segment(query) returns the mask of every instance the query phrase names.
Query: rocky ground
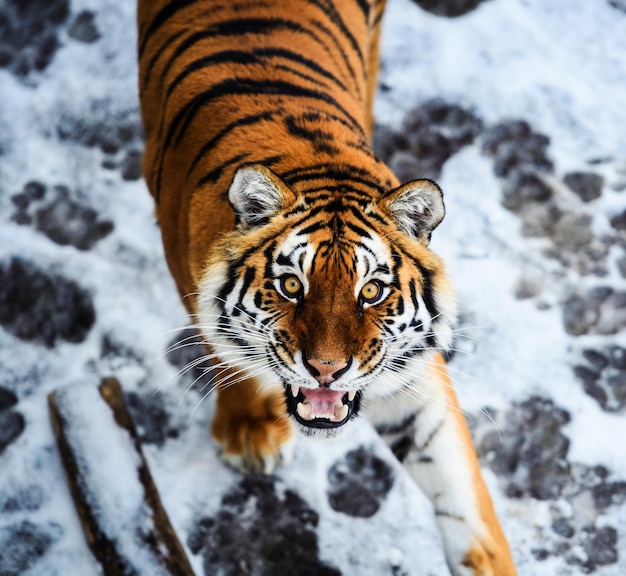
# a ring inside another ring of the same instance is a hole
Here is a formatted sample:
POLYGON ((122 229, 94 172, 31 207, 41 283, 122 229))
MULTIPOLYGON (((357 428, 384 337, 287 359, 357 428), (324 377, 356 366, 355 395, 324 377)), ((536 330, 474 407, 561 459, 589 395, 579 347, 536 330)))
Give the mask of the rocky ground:
MULTIPOLYGON (((166 270, 150 201, 140 174, 142 140, 134 77, 134 8, 102 0, 6 0, 0 4, 0 540, 0 575, 97 574, 73 512, 47 417, 46 394, 76 380, 92 386, 111 373, 119 377, 165 503, 199 574, 412 576, 445 574, 429 508, 364 422, 342 442, 325 448, 304 442, 293 467, 270 477, 237 475, 218 464, 206 433, 212 410, 210 400, 201 404, 206 379, 200 366, 184 371, 201 352, 198 346, 175 347, 190 334, 184 314, 166 270)), ((542 574, 615 576, 626 571, 626 464, 622 442, 626 404, 626 159, 618 146, 592 147, 587 157, 566 142, 577 126, 551 124, 529 104, 505 115, 472 95, 418 88, 409 102, 403 86, 420 84, 408 78, 399 86, 394 72, 406 56, 391 45, 385 52, 380 91, 382 105, 374 146, 402 180, 427 176, 443 183, 451 228, 439 230, 461 298, 461 332, 450 366, 464 383, 461 393, 485 472, 522 576, 542 574), (475 205, 454 191, 466 186, 475 205), (397 115, 384 113, 390 101, 397 115)), ((415 0, 419 8, 403 2, 396 13, 446 26, 455 37, 470 37, 471 24, 499 9, 504 0, 415 0)), ((626 23, 626 5, 620 0, 606 0, 597 8, 608 21, 626 23)), ((598 138, 619 143, 621 116, 612 127, 597 120, 598 138)), ((514 8, 542 20, 538 6, 519 0, 514 8)), ((619 85, 619 68, 605 75, 619 85)), ((567 21, 568 2, 556 5, 567 21)))

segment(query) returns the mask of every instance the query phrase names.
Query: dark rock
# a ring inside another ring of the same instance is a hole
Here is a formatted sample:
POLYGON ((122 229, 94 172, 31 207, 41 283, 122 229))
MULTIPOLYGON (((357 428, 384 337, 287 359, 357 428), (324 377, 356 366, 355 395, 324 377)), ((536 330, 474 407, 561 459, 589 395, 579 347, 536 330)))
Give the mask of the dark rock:
POLYGON ((541 500, 558 498, 570 480, 569 465, 566 458, 569 448, 569 440, 559 431, 569 420, 569 414, 563 410, 556 408, 550 399, 533 397, 523 403, 515 405, 512 411, 507 415, 504 430, 488 432, 477 443, 478 452, 485 463, 496 473, 510 479, 506 491, 508 496, 517 497, 528 495, 541 500))
POLYGON ((626 0, 608 0, 610 6, 622 12, 626 13, 626 0))
POLYGON ((626 292, 622 291, 617 291, 612 294, 611 301, 611 305, 615 308, 619 309, 626 308, 626 292))
POLYGON ((569 213, 563 215, 554 226, 552 237, 555 244, 560 248, 574 252, 578 252, 588 246, 594 238, 591 228, 592 220, 591 216, 584 214, 579 214, 569 213))
POLYGON ((179 376, 183 376, 191 380, 194 388, 202 389, 214 376, 211 361, 208 359, 201 361, 200 359, 207 356, 207 349, 202 343, 195 330, 191 329, 181 330, 179 335, 170 343, 165 353, 168 362, 179 369, 179 376))
POLYGON ((575 534, 575 530, 567 520, 563 519, 559 519, 552 524, 552 530, 557 534, 563 537, 567 538, 571 538, 575 534))
POLYGON ((533 279, 521 277, 516 284, 514 294, 516 299, 523 300, 533 298, 537 296, 541 291, 541 287, 539 283, 533 279))
POLYGON ((515 211, 519 210, 521 206, 529 202, 544 202, 551 198, 552 194, 552 190, 548 184, 535 172, 522 169, 512 172, 503 185, 503 196, 502 203, 504 207, 510 210, 515 211))
POLYGON ((139 180, 142 176, 142 152, 138 150, 129 150, 122 162, 121 167, 121 174, 123 179, 128 181, 139 180))
POLYGON ((482 121, 470 110, 455 104, 450 104, 441 100, 435 99, 426 102, 420 106, 410 111, 405 118, 403 129, 409 143, 409 147, 419 163, 418 173, 419 177, 431 178, 435 179, 439 177, 444 164, 449 158, 463 147, 472 143, 482 130, 482 121))
POLYGON ((112 103, 108 100, 93 100, 89 112, 76 118, 68 115, 61 116, 57 126, 57 133, 59 138, 81 144, 88 147, 99 147, 104 154, 112 155, 131 146, 135 149, 139 149, 143 147, 142 138, 143 133, 140 119, 136 110, 122 111, 112 109, 112 103))
POLYGON ((610 222, 611 226, 617 230, 623 231, 626 230, 626 209, 623 212, 615 215, 610 218, 610 222))
POLYGON ((579 198, 585 202, 589 202, 601 196, 604 183, 604 178, 598 174, 590 172, 572 172, 564 175, 564 182, 570 190, 572 190, 579 198))
POLYGON ((40 509, 44 501, 44 491, 42 487, 37 485, 31 485, 19 489, 16 493, 4 495, 0 493, 0 512, 9 513, 27 511, 35 511, 40 509))
POLYGON ((578 365, 574 367, 574 373, 582 381, 584 391, 598 402, 601 408, 606 411, 613 412, 620 411, 626 408, 626 350, 616 345, 612 345, 602 351, 587 348, 583 352, 583 357, 588 361, 590 365, 578 365))
POLYGON ((112 222, 105 220, 99 220, 96 212, 92 209, 72 200, 70 190, 64 185, 53 186, 53 198, 46 202, 41 203, 47 189, 41 184, 32 182, 26 185, 23 192, 13 197, 13 202, 19 210, 13 215, 13 220, 22 225, 30 225, 34 222, 36 228, 51 240, 61 245, 71 245, 81 250, 88 250, 97 242, 109 234, 113 229, 112 222))
POLYGON ((25 426, 25 420, 21 413, 13 411, 4 411, 0 413, 0 456, 9 444, 10 444, 20 436, 24 430, 25 426))
POLYGON ((373 148, 377 155, 384 161, 388 163, 395 152, 400 151, 407 151, 410 147, 407 137, 403 134, 394 131, 384 126, 375 125, 374 129, 373 138, 373 148))
POLYGON ((117 340, 113 335, 105 334, 101 342, 100 353, 101 358, 107 359, 111 361, 118 358, 126 362, 123 363, 142 364, 143 362, 143 358, 141 354, 131 347, 117 340))
POLYGON ((500 123, 490 128, 483 134, 482 147, 483 152, 494 159, 494 170, 497 176, 505 178, 511 176, 516 170, 535 170, 541 172, 553 172, 553 163, 547 156, 547 148, 549 144, 549 138, 545 135, 534 132, 528 123, 522 120, 512 120, 500 123))
POLYGON ((73 20, 69 26, 68 31, 68 35, 72 38, 81 42, 88 43, 92 43, 96 41, 101 37, 94 21, 94 13, 86 10, 79 13, 73 20))
POLYGON ((10 262, 0 264, 0 324, 15 336, 24 340, 33 340, 52 347, 59 338, 74 343, 83 342, 95 321, 95 311, 89 294, 74 282, 56 274, 47 273, 21 258, 15 257, 10 262))
POLYGON ((587 333, 597 320, 598 314, 597 310, 594 305, 578 294, 574 294, 567 299, 563 305, 563 319, 565 330, 570 334, 576 336, 582 335, 587 333))
POLYGON ((8 69, 16 76, 23 77, 46 68, 52 60, 59 46, 58 35, 58 28, 67 20, 69 13, 69 0, 6 0, 2 6, 0 32, 0 66, 8 69))
POLYGON ((600 386, 597 381, 583 381, 583 390, 600 405, 601 408, 607 410, 609 405, 609 397, 604 387, 600 386))
POLYGON ((591 349, 586 349, 582 351, 583 357, 596 369, 601 370, 609 364, 609 360, 607 356, 601 352, 597 350, 591 349))
POLYGON ((522 219, 522 235, 525 237, 545 237, 553 234, 555 224, 561 218, 562 214, 558 207, 552 202, 527 202, 520 205, 519 214, 522 219))
POLYGON ((583 365, 578 365, 574 367, 574 373, 579 379, 585 383, 592 384, 598 381, 600 377, 600 373, 595 370, 583 365))
POLYGON ((596 286, 592 288, 588 291, 588 296, 591 301, 600 304, 606 301, 614 292, 613 288, 609 286, 604 286, 596 286))
POLYGON ((203 553, 205 576, 236 576, 243 574, 266 576, 296 574, 300 576, 342 576, 338 570, 324 563, 319 557, 319 547, 315 529, 318 523, 318 514, 308 506, 304 500, 290 490, 281 490, 274 477, 265 475, 249 474, 242 479, 239 484, 223 497, 220 510, 214 518, 200 518, 189 535, 188 544, 193 553, 203 553))
POLYGON ((31 200, 39 200, 43 199, 46 193, 46 187, 43 183, 36 181, 30 181, 24 186, 23 193, 31 200))
POLYGON ((25 573, 40 560, 52 544, 58 539, 60 528, 56 525, 48 525, 45 529, 27 520, 17 524, 9 525, 0 529, 0 575, 5 576, 19 576, 25 573))
POLYGON ((626 327, 626 304, 623 291, 618 292, 612 292, 610 296, 605 300, 599 308, 600 312, 600 317, 595 328, 599 334, 616 334, 626 327))
POLYGON ((620 369, 626 370, 626 349, 617 345, 613 345, 607 349, 607 352, 609 357, 610 365, 615 368, 620 369))
POLYGON ((113 222, 106 220, 99 220, 96 212, 92 209, 59 195, 56 199, 38 209, 35 213, 35 221, 37 229, 59 245, 71 245, 81 250, 89 250, 100 240, 112 232, 113 228, 113 222))
POLYGON ((544 561, 550 557, 550 552, 544 548, 539 548, 541 549, 532 549, 531 552, 534 558, 539 561, 544 561))
POLYGON ((30 203, 30 199, 26 194, 21 193, 21 194, 12 195, 11 199, 12 203, 18 208, 18 210, 22 211, 27 209, 30 203))
POLYGON ((126 397, 127 404, 134 421, 137 432, 142 442, 146 444, 155 444, 160 447, 165 443, 166 439, 178 436, 178 431, 171 427, 169 415, 165 409, 163 400, 160 396, 151 393, 140 395, 134 392, 130 392, 126 397))
POLYGON ((0 412, 8 409, 16 405, 18 401, 17 396, 10 390, 1 386, 0 387, 0 412))
POLYGON ((470 12, 485 0, 412 0, 425 10, 439 16, 450 17, 457 17, 470 12))
POLYGON ((407 151, 399 151, 394 153, 388 163, 390 169, 401 182, 405 182, 422 177, 421 176, 420 171, 422 169, 422 165, 413 154, 407 151))
POLYGON ((592 494, 595 505, 600 510, 604 510, 610 506, 615 505, 623 505, 626 501, 626 482, 622 481, 617 481, 613 482, 602 482, 592 487, 592 494))
POLYGON ((611 370, 607 377, 607 384, 611 391, 613 396, 618 403, 620 410, 626 403, 626 371, 617 371, 611 370))
POLYGON ((604 566, 616 563, 618 559, 617 546, 617 532, 615 528, 608 526, 602 528, 590 527, 585 530, 586 537, 583 543, 583 548, 587 556, 587 561, 582 565, 590 571, 594 571, 598 566, 604 566))
POLYGON ((386 463, 364 448, 360 448, 346 454, 345 459, 337 462, 331 467, 328 473, 329 484, 328 495, 330 505, 335 510, 351 516, 364 518, 373 516, 379 509, 381 504, 391 489, 394 481, 391 469, 386 463))
POLYGON ((412 110, 406 115, 401 134, 384 127, 374 129, 374 150, 385 162, 389 163, 392 170, 400 180, 404 181, 417 178, 438 178, 445 162, 463 147, 473 142, 482 129, 482 122, 472 111, 455 104, 450 104, 438 99, 428 101, 412 110))

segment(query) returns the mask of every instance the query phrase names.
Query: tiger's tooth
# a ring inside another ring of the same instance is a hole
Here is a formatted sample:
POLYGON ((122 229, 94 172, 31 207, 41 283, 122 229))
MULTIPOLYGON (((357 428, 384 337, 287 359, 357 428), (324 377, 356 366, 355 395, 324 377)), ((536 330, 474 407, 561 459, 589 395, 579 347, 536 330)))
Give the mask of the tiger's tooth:
POLYGON ((297 397, 299 393, 299 389, 300 389, 298 385, 292 384, 291 387, 291 393, 293 397, 297 397))
POLYGON ((356 395, 356 390, 352 390, 348 392, 348 399, 349 401, 353 401, 356 395))
POLYGON ((298 403, 296 409, 299 416, 304 419, 310 419, 312 408, 310 404, 308 404, 298 403))
POLYGON ((347 405, 343 404, 335 406, 334 414, 336 421, 340 421, 344 420, 347 416, 349 410, 347 405))

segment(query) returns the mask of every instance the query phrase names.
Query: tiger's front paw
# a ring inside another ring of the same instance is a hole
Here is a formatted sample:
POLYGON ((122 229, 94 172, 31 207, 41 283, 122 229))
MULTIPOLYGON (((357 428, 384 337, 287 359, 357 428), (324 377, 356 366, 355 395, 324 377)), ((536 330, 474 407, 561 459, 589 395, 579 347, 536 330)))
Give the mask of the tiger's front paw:
POLYGON ((443 541, 446 559, 452 576, 516 576, 517 572, 514 564, 509 545, 494 515, 492 522, 473 521, 458 514, 444 513, 440 511, 437 514, 438 522, 443 541))
POLYGON ((453 571, 453 574, 460 576, 516 576, 516 570, 513 564, 508 546, 501 549, 492 541, 490 542, 477 542, 466 554, 461 562, 461 566, 459 571, 453 571))
POLYGON ((513 562, 509 547, 507 542, 498 530, 495 535, 483 532, 482 536, 472 535, 465 530, 466 527, 457 526, 456 530, 442 530, 442 534, 449 568, 453 576, 516 576, 517 572, 513 562), (463 546, 461 542, 469 542, 470 546, 463 546))
POLYGON ((211 430, 213 438, 219 443, 223 460, 232 466, 245 472, 253 472, 272 473, 277 464, 288 463, 292 458, 294 442, 291 423, 285 411, 284 398, 281 392, 255 392, 252 396, 244 394, 238 395, 221 393, 218 397, 216 411, 211 430))

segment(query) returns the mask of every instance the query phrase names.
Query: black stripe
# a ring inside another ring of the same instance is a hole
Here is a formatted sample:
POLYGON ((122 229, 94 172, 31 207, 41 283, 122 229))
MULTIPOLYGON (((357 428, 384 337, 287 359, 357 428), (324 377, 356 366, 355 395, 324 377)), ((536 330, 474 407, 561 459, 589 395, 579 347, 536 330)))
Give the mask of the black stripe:
POLYGON ((371 238, 371 236, 368 231, 360 227, 355 225, 348 221, 345 221, 344 224, 346 227, 354 233, 364 238, 371 238))
POLYGON ((418 265, 423 279, 422 286, 422 298, 431 317, 432 318, 436 318, 439 313, 435 302, 432 284, 432 273, 420 264, 418 265))
POLYGON ((365 0, 357 0, 357 4, 363 13, 366 21, 369 22, 369 14, 370 8, 369 3, 365 0))
MULTIPOLYGON (((364 214, 359 210, 351 206, 350 210, 354 218, 358 220, 367 227, 372 228, 372 222, 368 221, 364 214)), ((368 232, 368 237, 370 237, 368 232)))
POLYGON ((168 48, 179 38, 185 34, 188 31, 184 29, 183 30, 179 30, 164 41, 150 59, 144 75, 142 86, 142 91, 145 90, 152 77, 152 71, 157 62, 165 51, 168 48))
POLYGON ((243 64, 247 65, 260 63, 259 59, 248 51, 230 50, 224 50, 198 59, 188 64, 182 72, 178 74, 174 80, 169 85, 166 94, 166 102, 179 84, 187 77, 195 72, 215 65, 230 64, 243 64))
POLYGON ((289 133, 310 143, 316 153, 326 153, 331 155, 338 154, 339 150, 331 144, 334 142, 334 135, 319 128, 315 128, 311 129, 303 125, 302 118, 298 118, 291 116, 287 116, 284 121, 287 129, 289 133))
POLYGON ((358 77, 348 58, 348 57, 341 44, 330 30, 320 22, 316 20, 310 21, 314 27, 324 34, 329 37, 343 60, 358 93, 361 94, 361 85, 358 80, 364 76, 358 77))
POLYGON ((380 435, 390 435, 404 433, 407 429, 413 425, 419 412, 417 412, 409 415, 399 422, 388 423, 382 424, 377 424, 375 428, 380 435))
POLYGON ((177 145, 199 110, 214 100, 228 96, 245 96, 252 95, 257 97, 261 95, 276 96, 285 96, 297 98, 307 98, 322 101, 341 111, 354 127, 360 129, 358 122, 333 98, 327 94, 319 91, 305 88, 289 82, 272 80, 257 80, 238 78, 229 78, 214 85, 209 89, 197 95, 177 113, 170 126, 164 144, 164 149, 167 150, 171 145, 175 132, 179 133, 176 143, 177 145))
POLYGON ((391 444, 390 448, 396 458, 402 463, 406 458, 410 452, 413 446, 413 441, 411 437, 407 435, 400 437, 391 444))
POLYGON ((198 181, 197 185, 198 187, 210 182, 214 183, 217 181, 225 169, 235 164, 239 164, 243 162, 249 155, 248 153, 243 153, 235 156, 222 163, 210 172, 206 174, 198 181))
POLYGON ((328 223, 324 220, 321 220, 311 224, 305 228, 304 228, 298 232, 298 236, 302 236, 311 234, 327 227, 328 223))
POLYGON ((270 35, 282 29, 306 35, 313 39, 325 49, 326 47, 319 37, 313 32, 303 27, 300 23, 290 20, 274 18, 239 18, 216 23, 203 30, 195 32, 179 45, 169 59, 162 73, 162 78, 166 75, 173 64, 183 53, 201 41, 207 39, 214 39, 218 36, 242 36, 247 34, 264 35, 270 35))
POLYGON ((413 304, 415 310, 418 311, 419 309, 419 301, 417 295, 416 287, 416 283, 414 279, 412 277, 409 282, 409 288, 411 300, 413 304))
MULTIPOLYGON (((315 62, 299 54, 287 49, 277 48, 262 48, 250 51, 232 50, 225 50, 198 59, 190 63, 169 85, 167 93, 168 98, 173 91, 186 77, 195 72, 219 64, 227 63, 238 64, 263 64, 267 66, 261 59, 266 58, 281 58, 294 62, 331 81, 344 91, 348 91, 345 85, 333 75, 315 62)), ((272 64, 276 68, 282 69, 298 75, 313 82, 320 81, 289 67, 272 64)), ((181 32, 174 36, 178 37, 181 32)))
POLYGON ((271 119, 274 114, 271 112, 264 112, 258 114, 250 115, 240 118, 226 126, 221 130, 212 138, 204 144, 193 160, 187 173, 188 177, 192 173, 195 168, 204 155, 208 153, 214 149, 218 141, 230 134, 236 129, 241 127, 253 125, 263 121, 267 121, 271 119))
POLYGON ((142 37, 140 41, 139 52, 139 58, 141 56, 149 39, 154 32, 177 12, 196 2, 198 0, 172 0, 171 2, 164 6, 151 22, 147 30, 142 33, 142 37))
POLYGON ((350 181, 365 185, 380 193, 383 191, 378 179, 362 168, 346 164, 337 164, 330 162, 328 163, 322 163, 314 166, 292 170, 281 174, 282 179, 287 185, 292 186, 299 182, 310 181, 320 179, 331 179, 337 181, 350 181))
POLYGON ((284 48, 263 48, 253 50, 253 54, 263 57, 266 56, 272 58, 276 57, 283 58, 296 62, 305 67, 331 81, 347 93, 348 89, 343 82, 342 82, 331 73, 314 61, 304 57, 300 54, 284 48))
POLYGON ((423 443, 419 446, 415 445, 418 452, 422 452, 429 447, 432 441, 436 436, 445 423, 445 417, 433 428, 428 436, 423 443))
POLYGON ((313 4, 317 5, 326 15, 334 25, 338 27, 351 45, 354 51, 357 55, 360 61, 363 71, 364 69, 364 61, 363 54, 359 45, 349 28, 348 28, 333 4, 327 0, 311 0, 313 4))
MULTIPOLYGON (((201 187, 208 183, 215 183, 221 176, 225 169, 233 165, 242 164, 245 159, 249 157, 249 153, 242 153, 230 158, 208 173, 198 180, 197 187, 201 187)), ((269 157, 257 160, 253 163, 258 163, 270 168, 275 164, 281 161, 283 157, 282 155, 276 155, 269 157)))
POLYGON ((241 306, 243 303, 243 299, 246 293, 254 279, 255 275, 255 268, 248 266, 244 274, 242 287, 239 293, 238 302, 238 306, 241 306))

